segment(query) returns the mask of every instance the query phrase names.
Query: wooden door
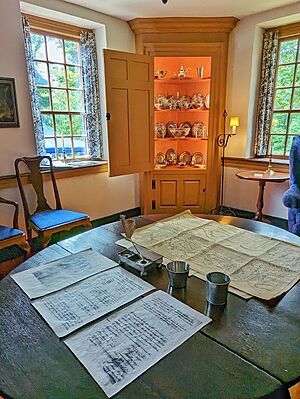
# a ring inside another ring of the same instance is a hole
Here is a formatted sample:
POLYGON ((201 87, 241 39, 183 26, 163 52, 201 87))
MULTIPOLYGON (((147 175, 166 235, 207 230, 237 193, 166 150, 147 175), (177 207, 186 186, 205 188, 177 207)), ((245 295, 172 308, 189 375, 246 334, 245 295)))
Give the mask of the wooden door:
POLYGON ((206 174, 193 174, 189 173, 177 174, 172 173, 168 174, 164 173, 158 173, 152 175, 152 190, 153 194, 151 202, 152 213, 177 213, 184 210, 189 209, 194 213, 203 213, 205 210, 206 186, 206 174))
POLYGON ((107 115, 109 159, 109 168, 110 176, 115 176, 147 171, 153 169, 153 144, 154 140, 153 127, 153 57, 110 50, 104 50, 105 73, 106 87, 107 115))

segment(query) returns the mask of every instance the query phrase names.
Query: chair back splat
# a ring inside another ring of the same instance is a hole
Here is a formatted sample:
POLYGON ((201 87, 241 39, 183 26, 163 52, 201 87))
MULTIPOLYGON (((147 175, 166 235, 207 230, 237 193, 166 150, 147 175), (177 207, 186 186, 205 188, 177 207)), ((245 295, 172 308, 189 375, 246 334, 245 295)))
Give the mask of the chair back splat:
POLYGON ((32 246, 32 230, 37 231, 42 247, 46 247, 50 241, 52 234, 71 229, 78 226, 82 226, 87 229, 92 228, 88 214, 76 212, 69 210, 63 210, 61 204, 53 168, 52 159, 48 156, 38 156, 36 157, 25 157, 16 159, 15 164, 16 176, 23 204, 28 241, 32 246), (30 173, 30 181, 36 195, 37 201, 37 207, 33 213, 30 212, 26 195, 22 182, 22 178, 19 167, 21 162, 25 164, 30 173), (44 194, 43 181, 43 174, 41 171, 41 163, 46 159, 50 169, 50 174, 56 202, 56 209, 52 209, 49 205, 44 194))
POLYGON ((56 205, 56 209, 62 209, 58 191, 55 176, 53 170, 53 166, 51 157, 47 156, 38 156, 36 157, 25 157, 16 159, 15 163, 16 175, 19 188, 24 208, 25 215, 26 219, 35 214, 46 210, 50 210, 51 208, 48 204, 44 194, 43 179, 42 173, 40 167, 41 162, 45 159, 49 161, 50 172, 52 184, 55 196, 56 205), (37 206, 34 212, 30 214, 26 195, 22 183, 19 167, 19 165, 21 162, 25 163, 30 173, 30 181, 35 192, 37 197, 37 206))

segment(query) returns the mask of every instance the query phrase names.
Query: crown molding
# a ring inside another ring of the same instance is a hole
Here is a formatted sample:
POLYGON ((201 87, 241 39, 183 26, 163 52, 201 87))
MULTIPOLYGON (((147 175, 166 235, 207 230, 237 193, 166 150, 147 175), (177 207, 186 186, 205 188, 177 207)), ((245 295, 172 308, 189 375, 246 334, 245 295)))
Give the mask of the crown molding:
POLYGON ((128 22, 132 30, 135 34, 160 33, 230 33, 240 19, 233 17, 171 17, 169 18, 136 18, 128 22))

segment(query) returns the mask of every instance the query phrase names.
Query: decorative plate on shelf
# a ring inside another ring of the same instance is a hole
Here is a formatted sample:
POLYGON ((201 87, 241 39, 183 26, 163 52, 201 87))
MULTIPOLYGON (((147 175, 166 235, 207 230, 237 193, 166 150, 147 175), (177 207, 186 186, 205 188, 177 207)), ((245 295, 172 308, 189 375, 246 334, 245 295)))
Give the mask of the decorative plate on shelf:
POLYGON ((158 138, 164 138, 166 135, 166 125, 162 122, 156 122, 155 127, 155 137, 158 138))
POLYGON ((181 123, 179 126, 179 128, 186 129, 184 128, 188 128, 191 129, 192 127, 191 123, 190 123, 186 121, 186 122, 181 123))
POLYGON ((167 161, 165 155, 161 152, 160 152, 156 155, 155 160, 155 165, 161 167, 161 166, 165 166, 167 165, 167 161))
POLYGON ((204 103, 204 104, 207 109, 209 109, 210 101, 210 95, 209 93, 205 96, 204 103))
POLYGON ((177 106, 182 109, 187 109, 191 108, 192 104, 191 106, 191 98, 189 96, 185 95, 183 96, 181 96, 177 101, 177 106))
POLYGON ((171 148, 172 149, 168 149, 166 153, 166 159, 168 163, 168 164, 173 165, 175 165, 177 162, 177 154, 175 150, 171 148))
POLYGON ((185 151, 183 152, 179 155, 178 160, 181 164, 182 163, 190 164, 192 157, 190 153, 191 152, 185 151))
POLYGON ((168 135, 171 136, 173 135, 171 133, 170 130, 171 129, 177 128, 177 124, 173 121, 169 121, 166 126, 167 132, 168 135))
POLYGON ((175 96, 169 96, 167 99, 166 108, 170 109, 171 110, 173 109, 174 111, 177 107, 177 98, 176 100, 175 96))
POLYGON ((157 110, 160 110, 168 108, 168 101, 164 95, 163 94, 159 94, 155 97, 154 101, 154 105, 157 110))
POLYGON ((191 163, 193 163, 191 164, 195 166, 199 165, 202 165, 203 164, 203 160, 204 158, 202 153, 201 152, 197 152, 193 154, 191 163))
POLYGON ((196 138, 204 138, 205 134, 206 128, 205 124, 202 122, 195 122, 192 127, 192 136, 196 138))
POLYGON ((203 95, 201 93, 198 93, 194 94, 191 100, 191 102, 192 108, 197 109, 201 109, 204 103, 203 95))

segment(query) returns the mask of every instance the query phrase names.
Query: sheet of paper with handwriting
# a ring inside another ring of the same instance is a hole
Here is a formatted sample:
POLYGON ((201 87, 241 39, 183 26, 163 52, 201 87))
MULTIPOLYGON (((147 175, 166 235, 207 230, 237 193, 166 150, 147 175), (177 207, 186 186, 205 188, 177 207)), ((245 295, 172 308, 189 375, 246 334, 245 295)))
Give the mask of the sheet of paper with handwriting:
POLYGON ((182 260, 190 263, 193 271, 201 278, 205 278, 206 274, 213 271, 221 271, 231 276, 230 286, 237 289, 236 294, 242 292, 267 300, 276 297, 289 290, 300 278, 300 247, 267 237, 229 225, 223 225, 214 221, 197 218, 189 210, 180 214, 143 227, 136 230, 132 238, 137 243, 171 260, 182 260))
POLYGON ((90 327, 88 327, 68 338, 64 342, 84 366, 104 391, 108 397, 111 397, 180 345, 212 320, 208 317, 198 312, 167 294, 161 291, 157 291, 117 312, 90 327))
POLYGON ((140 278, 119 267, 94 275, 67 288, 33 301, 33 305, 43 317, 59 338, 63 337, 84 325, 105 315, 154 289, 154 287, 140 278))
POLYGON ((31 299, 43 296, 61 289, 95 274, 109 269, 118 266, 118 264, 110 259, 91 249, 90 249, 61 258, 61 259, 11 275, 14 280, 31 299))

